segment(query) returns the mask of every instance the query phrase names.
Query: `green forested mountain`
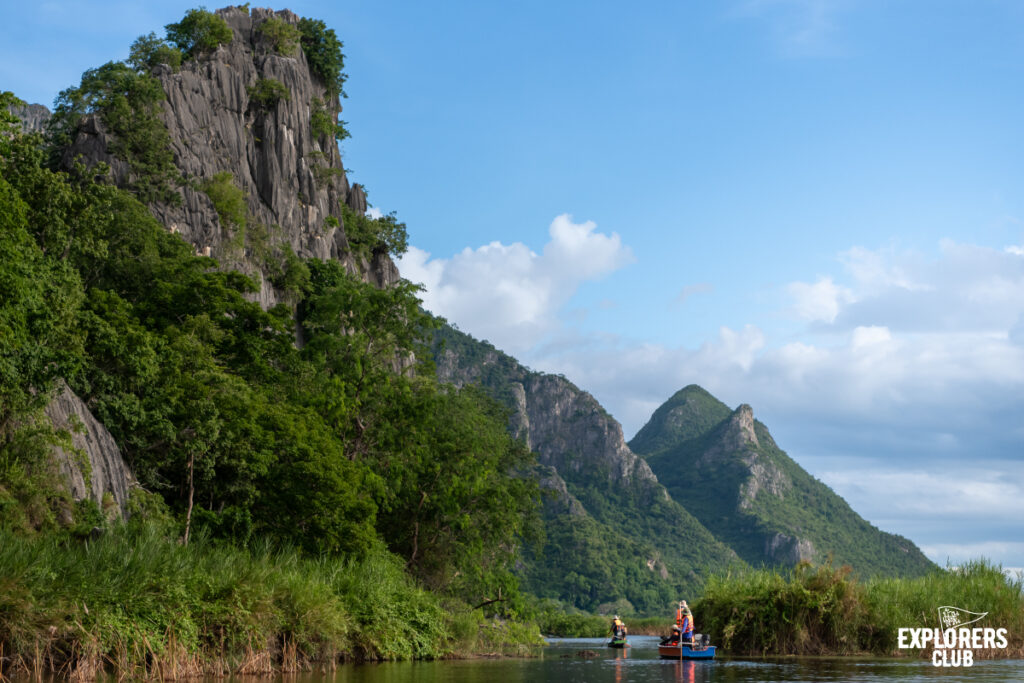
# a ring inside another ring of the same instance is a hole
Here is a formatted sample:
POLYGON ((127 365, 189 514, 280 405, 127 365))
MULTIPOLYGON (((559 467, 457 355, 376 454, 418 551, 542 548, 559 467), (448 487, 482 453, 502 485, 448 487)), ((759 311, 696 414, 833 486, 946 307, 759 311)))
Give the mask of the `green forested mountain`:
POLYGON ((545 546, 529 545, 520 571, 526 588, 539 596, 554 598, 588 610, 625 600, 639 612, 662 612, 681 596, 698 594, 705 577, 741 561, 666 491, 643 462, 625 444, 620 426, 595 400, 562 377, 529 371, 508 355, 447 325, 438 330, 435 345, 439 377, 460 386, 476 384, 513 410, 510 427, 537 455, 545 469, 540 476, 548 495, 544 508, 545 546))
POLYGON ((751 565, 790 565, 801 560, 847 564, 863 575, 919 576, 935 567, 909 539, 880 531, 858 515, 826 485, 812 477, 778 447, 764 425, 754 419, 750 406, 742 405, 733 411, 701 388, 692 384, 676 393, 660 407, 630 442, 630 447, 645 458, 667 490, 721 540, 751 565))

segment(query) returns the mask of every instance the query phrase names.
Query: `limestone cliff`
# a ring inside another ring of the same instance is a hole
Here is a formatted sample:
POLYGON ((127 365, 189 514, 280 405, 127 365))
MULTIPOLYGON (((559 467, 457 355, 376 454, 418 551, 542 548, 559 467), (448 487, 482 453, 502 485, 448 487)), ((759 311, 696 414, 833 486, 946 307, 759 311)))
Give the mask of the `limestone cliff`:
POLYGON ((631 449, 644 456, 674 499, 685 501, 688 509, 748 563, 789 566, 800 561, 824 561, 830 557, 836 562, 849 564, 863 574, 916 575, 932 568, 931 562, 907 539, 880 531, 858 515, 841 497, 810 475, 779 448, 765 426, 754 418, 752 407, 744 403, 733 411, 698 386, 692 385, 681 390, 663 404, 630 442, 631 449))
POLYGON ((591 396, 563 377, 532 371, 493 347, 446 326, 439 335, 434 354, 440 380, 457 385, 478 384, 510 409, 509 429, 525 441, 541 462, 538 480, 547 493, 543 515, 552 551, 532 551, 524 571, 527 586, 538 595, 568 599, 584 609, 623 598, 639 609, 658 609, 697 589, 707 573, 723 569, 739 559, 721 543, 679 501, 672 498, 644 460, 633 453, 625 442, 620 424, 591 396))
MULTIPOLYGON (((353 272, 381 287, 396 282, 400 276, 386 253, 356 254, 347 237, 341 210, 343 203, 359 214, 367 211, 366 197, 360 185, 349 184, 333 134, 315 134, 312 119, 318 113, 333 122, 341 109, 337 97, 330 94, 327 86, 312 71, 302 48, 281 55, 260 27, 271 18, 295 26, 300 18, 291 11, 233 7, 216 11, 232 30, 232 41, 186 60, 177 71, 162 63, 152 69, 166 96, 160 117, 168 132, 175 165, 182 178, 174 189, 179 200, 151 202, 150 209, 166 227, 193 245, 198 253, 218 258, 223 264, 255 276, 262 286, 257 298, 266 307, 283 298, 267 274, 278 268, 270 253, 287 245, 297 256, 340 260, 353 272), (217 173, 231 172, 234 184, 244 192, 248 215, 245 228, 224 224, 204 187, 217 173), (285 94, 272 102, 258 96, 259 83, 279 83, 285 94)), ((79 158, 89 165, 104 161, 118 185, 130 184, 132 167, 118 156, 112 134, 107 131, 99 114, 85 116, 70 147, 63 153, 65 164, 79 158)))
POLYGON ((62 380, 55 396, 45 409, 45 413, 56 429, 70 433, 72 452, 59 447, 55 448, 54 455, 66 487, 74 500, 90 499, 103 509, 107 507, 108 499, 116 504, 120 518, 126 517, 131 489, 138 484, 122 457, 116 442, 104 426, 96 420, 85 404, 62 380))

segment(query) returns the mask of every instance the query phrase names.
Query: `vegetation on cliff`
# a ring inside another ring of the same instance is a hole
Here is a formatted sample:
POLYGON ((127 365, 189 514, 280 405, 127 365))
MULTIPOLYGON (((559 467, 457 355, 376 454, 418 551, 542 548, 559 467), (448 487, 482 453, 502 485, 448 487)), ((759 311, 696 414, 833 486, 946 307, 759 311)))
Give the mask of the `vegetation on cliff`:
MULTIPOLYGON (((284 667, 299 653, 305 658, 440 656, 476 639, 484 603, 488 614, 517 614, 523 606, 512 568, 523 541, 535 535, 536 484, 521 474, 531 467, 532 455, 506 433, 504 409, 474 390, 461 391, 437 383, 421 342, 436 323, 419 309, 417 289, 405 282, 380 290, 353 276, 339 263, 295 258, 286 270, 295 304, 265 310, 247 298, 257 287, 248 277, 195 254, 192 247, 160 225, 140 199, 151 199, 142 183, 118 190, 107 178, 107 166, 67 166, 60 154, 48 154, 41 135, 24 135, 5 112, 15 98, 5 93, 0 104, 0 530, 6 566, 0 607, 1 674, 17 663, 39 663, 40 644, 50 664, 68 671, 114 659, 124 671, 226 657, 245 671, 238 658, 245 647, 269 662, 284 667), (62 377, 112 433, 142 485, 155 516, 171 520, 158 534, 144 528, 117 529, 91 510, 73 508, 55 475, 49 449, 65 437, 54 432, 40 412, 62 377), (96 527, 100 540, 78 537, 73 531, 86 519, 96 527), (291 612, 291 605, 326 601, 321 611, 291 612), (378 615, 362 593, 380 589, 378 615), (134 558, 129 577, 115 557, 134 558), (220 588, 204 581, 221 571, 220 588), (236 614, 237 599, 253 602, 236 614)), ((90 112, 110 117, 114 140, 128 143, 138 127, 151 131, 150 108, 159 99, 146 76, 121 63, 88 73, 82 87, 64 93, 48 150, 65 145, 90 112)), ((241 223, 243 211, 227 177, 206 186, 233 222, 241 223)), ((391 218, 388 249, 404 243, 404 226, 391 218)), ((145 181, 149 166, 133 164, 131 173, 145 181)))

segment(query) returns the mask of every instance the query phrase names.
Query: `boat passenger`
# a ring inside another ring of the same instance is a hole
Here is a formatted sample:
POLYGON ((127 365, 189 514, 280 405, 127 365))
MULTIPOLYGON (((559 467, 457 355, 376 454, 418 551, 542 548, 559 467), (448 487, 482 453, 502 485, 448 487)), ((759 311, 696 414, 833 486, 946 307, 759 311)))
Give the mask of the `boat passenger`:
POLYGON ((612 628, 613 636, 618 639, 623 639, 626 637, 627 629, 625 625, 621 620, 619 616, 615 615, 612 622, 612 628))
POLYGON ((694 622, 692 612, 684 599, 679 604, 676 617, 676 627, 673 628, 673 636, 679 635, 684 642, 688 641, 692 641, 694 630, 694 622))

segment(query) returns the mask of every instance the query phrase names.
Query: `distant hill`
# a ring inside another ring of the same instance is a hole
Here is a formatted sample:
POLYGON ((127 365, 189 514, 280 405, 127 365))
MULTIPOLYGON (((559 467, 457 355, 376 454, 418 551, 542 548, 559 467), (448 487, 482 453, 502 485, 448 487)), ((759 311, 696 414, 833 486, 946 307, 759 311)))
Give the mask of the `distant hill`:
POLYGON ((821 563, 829 558, 836 564, 850 564, 860 575, 918 576, 935 567, 909 539, 881 531, 862 518, 844 500, 823 483, 811 476, 776 445, 766 426, 754 419, 751 407, 744 404, 733 410, 697 385, 684 387, 661 406, 629 444, 632 451, 645 457, 652 470, 671 495, 744 560, 754 566, 769 565, 789 566, 803 559, 821 563))
POLYGON ((540 458, 539 478, 547 493, 543 516, 547 541, 545 546, 528 548, 520 572, 527 590, 541 597, 555 598, 587 610, 625 599, 639 612, 661 612, 680 597, 696 595, 708 574, 726 569, 740 560, 665 490, 648 466, 625 445, 621 427, 593 397, 560 376, 531 371, 489 344, 446 326, 437 334, 435 354, 439 379, 456 385, 477 384, 507 405, 512 412, 509 426, 540 458))

